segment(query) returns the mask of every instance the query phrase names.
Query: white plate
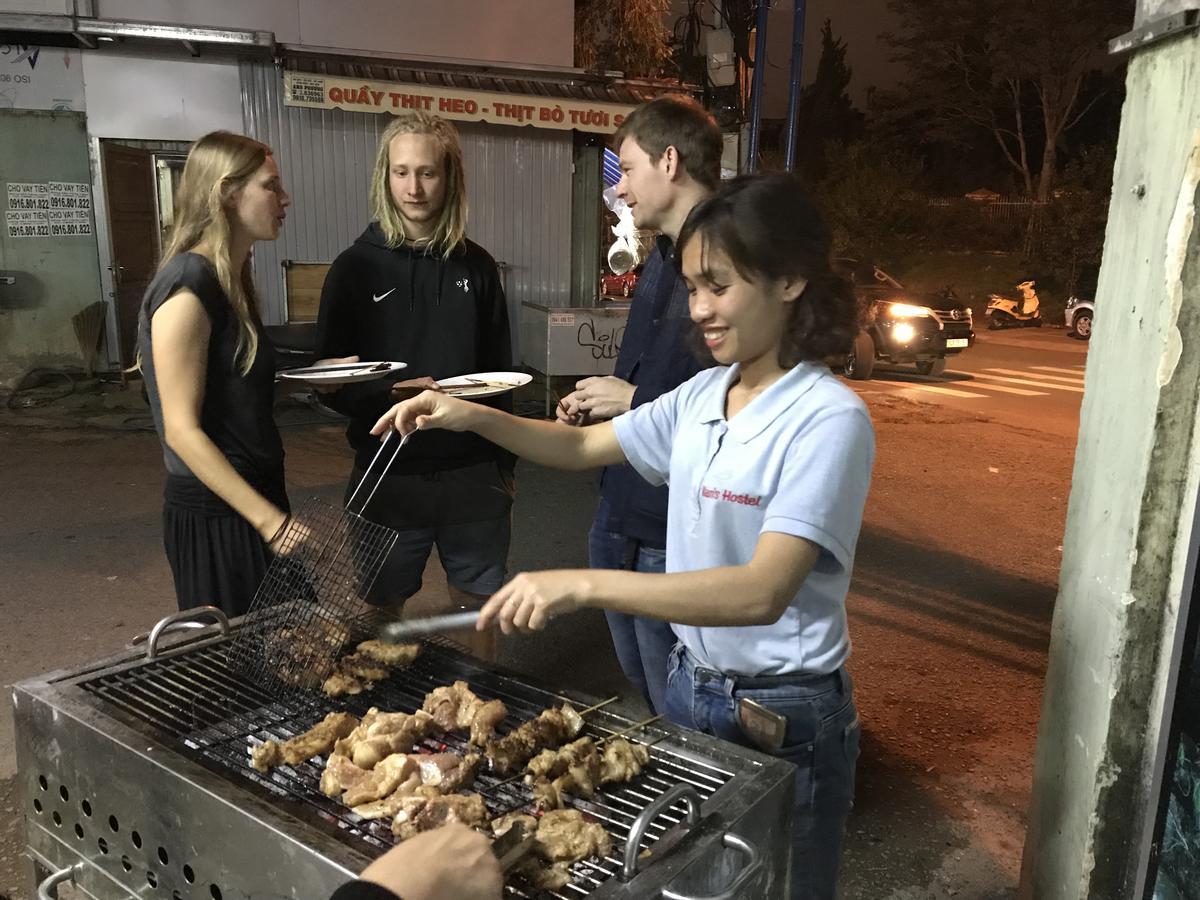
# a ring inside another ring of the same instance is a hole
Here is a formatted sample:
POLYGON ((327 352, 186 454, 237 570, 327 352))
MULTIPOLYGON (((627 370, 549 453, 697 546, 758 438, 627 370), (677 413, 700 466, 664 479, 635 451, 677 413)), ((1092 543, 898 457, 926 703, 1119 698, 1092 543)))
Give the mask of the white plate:
POLYGON ((969 346, 969 339, 965 338, 955 338, 951 339, 947 339, 946 344, 947 348, 964 348, 969 346))
POLYGON ((486 372, 448 378, 437 381, 447 395, 471 399, 485 398, 501 394, 527 384, 532 380, 532 376, 526 373, 508 372, 486 372))
POLYGON ((310 384, 329 385, 346 384, 383 378, 405 368, 407 364, 402 362, 361 362, 355 363, 321 366, 287 370, 279 373, 279 378, 302 381, 310 384))

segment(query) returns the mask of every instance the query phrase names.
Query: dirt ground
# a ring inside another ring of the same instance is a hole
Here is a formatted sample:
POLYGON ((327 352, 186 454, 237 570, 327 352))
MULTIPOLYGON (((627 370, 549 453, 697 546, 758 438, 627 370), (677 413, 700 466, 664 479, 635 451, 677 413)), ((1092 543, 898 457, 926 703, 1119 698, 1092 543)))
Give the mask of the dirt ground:
MULTIPOLYGON (((928 898, 1007 898, 1015 895, 1073 451, 1061 438, 1003 425, 983 417, 887 396, 867 398, 877 426, 877 459, 849 605, 854 650, 851 663, 865 733, 844 863, 843 896, 855 900, 924 900, 928 898)), ((158 530, 161 467, 156 439, 117 404, 105 416, 47 419, 36 428, 27 414, 0 414, 0 568, 0 680, 3 684, 112 653, 173 606, 158 530)), ((595 492, 589 476, 560 476, 522 467, 514 540, 514 568, 578 563, 595 492)), ((505 663, 520 670, 548 670, 594 693, 622 683, 609 649, 595 650, 599 622, 581 616, 542 643, 531 641, 508 653, 505 663)), ((346 470, 338 427, 312 421, 285 429, 291 487, 337 498, 346 470)), ((11 720, 0 714, 0 899, 26 897, 20 803, 14 793, 11 720)))

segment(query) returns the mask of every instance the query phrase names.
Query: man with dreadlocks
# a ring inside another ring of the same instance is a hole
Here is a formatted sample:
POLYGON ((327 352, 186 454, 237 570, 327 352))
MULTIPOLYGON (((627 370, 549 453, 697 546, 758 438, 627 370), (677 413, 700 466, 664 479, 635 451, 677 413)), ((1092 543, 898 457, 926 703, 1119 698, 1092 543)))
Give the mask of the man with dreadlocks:
MULTIPOLYGON (((317 342, 319 357, 330 347, 348 347, 362 359, 406 362, 408 379, 397 383, 361 382, 344 386, 326 402, 350 418, 346 436, 357 453, 349 489, 358 483, 379 446, 368 430, 391 404, 427 388, 437 390, 436 380, 469 373, 508 370, 512 363, 507 306, 496 263, 486 250, 465 237, 467 210, 463 157, 456 131, 447 121, 421 111, 397 117, 381 135, 370 187, 371 224, 331 265, 321 296, 317 342)), ((414 439, 399 455, 366 512, 369 519, 400 531, 399 539, 376 582, 368 601, 381 605, 401 605, 420 590, 425 563, 435 543, 447 577, 453 608, 477 608, 504 583, 510 533, 514 458, 487 440, 466 434, 436 434, 414 439)), ((484 403, 510 409, 511 398, 504 396, 484 403)), ((474 647, 477 652, 489 656, 491 647, 474 647)))

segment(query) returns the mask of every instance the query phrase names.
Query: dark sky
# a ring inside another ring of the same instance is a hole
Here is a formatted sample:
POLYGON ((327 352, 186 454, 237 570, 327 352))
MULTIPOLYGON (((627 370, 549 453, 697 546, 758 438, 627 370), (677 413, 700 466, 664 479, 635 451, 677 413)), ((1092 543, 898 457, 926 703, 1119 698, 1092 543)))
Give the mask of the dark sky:
MULTIPOLYGON (((856 106, 864 108, 869 86, 891 89, 904 75, 903 67, 890 61, 891 50, 878 38, 883 32, 896 29, 896 23, 884 0, 806 0, 803 84, 814 78, 820 53, 821 28, 826 18, 831 20, 834 36, 843 40, 847 47, 847 61, 854 74, 849 89, 856 106)), ((767 87, 764 92, 764 117, 783 118, 786 112, 791 46, 794 0, 777 0, 769 18, 767 87)))
MULTIPOLYGON (((873 85, 883 89, 892 88, 903 75, 903 68, 889 61, 890 51, 879 39, 880 34, 896 27, 895 19, 887 8, 886 0, 807 0, 803 80, 805 84, 814 77, 820 52, 820 32, 826 17, 831 20, 834 34, 847 44, 847 61, 854 72, 849 93, 860 108, 865 107, 868 88, 873 85)), ((794 0, 774 0, 768 27, 768 57, 763 116, 770 118, 784 118, 786 113, 791 47, 794 0)), ((687 0, 673 0, 669 25, 674 25, 675 17, 687 9, 687 0)))

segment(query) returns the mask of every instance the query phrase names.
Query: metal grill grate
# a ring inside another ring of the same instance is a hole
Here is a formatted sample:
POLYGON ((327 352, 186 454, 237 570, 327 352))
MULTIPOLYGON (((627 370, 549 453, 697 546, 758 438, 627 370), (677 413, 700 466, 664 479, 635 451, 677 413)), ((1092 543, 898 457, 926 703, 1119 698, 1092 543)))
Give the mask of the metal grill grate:
MULTIPOLYGON (((372 856, 395 843, 388 820, 366 821, 318 790, 325 759, 321 756, 301 765, 276 767, 264 776, 250 766, 250 749, 268 739, 282 741, 303 732, 336 707, 361 716, 372 704, 388 711, 415 711, 429 690, 461 678, 483 699, 501 698, 510 713, 499 730, 507 731, 564 699, 467 663, 446 641, 428 641, 418 662, 396 673, 370 693, 335 701, 309 693, 282 700, 243 678, 228 656, 232 641, 211 644, 83 681, 80 686, 132 717, 178 739, 192 757, 291 806, 300 816, 314 816, 348 842, 370 845, 372 856)), ((571 867, 572 883, 556 892, 530 892, 513 883, 506 887, 506 897, 551 896, 565 900, 589 894, 621 870, 620 855, 634 819, 651 802, 677 784, 690 784, 706 800, 733 777, 732 772, 653 746, 649 764, 633 782, 603 788, 590 800, 572 799, 569 804, 603 825, 613 838, 614 854, 602 860, 588 859, 571 867)), ((530 806, 530 790, 520 781, 500 785, 500 777, 484 772, 478 776, 474 789, 482 795, 492 815, 530 806)), ((583 732, 599 739, 631 723, 606 713, 590 717, 583 732)), ((675 806, 648 827, 642 846, 648 849, 683 818, 675 806)), ((416 748, 419 752, 465 751, 466 741, 451 735, 416 748)), ((667 733, 651 727, 629 738, 651 742, 667 733)))

